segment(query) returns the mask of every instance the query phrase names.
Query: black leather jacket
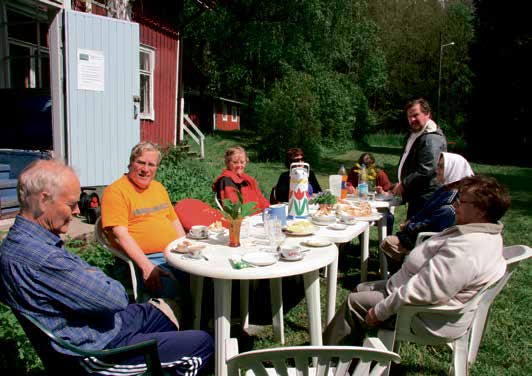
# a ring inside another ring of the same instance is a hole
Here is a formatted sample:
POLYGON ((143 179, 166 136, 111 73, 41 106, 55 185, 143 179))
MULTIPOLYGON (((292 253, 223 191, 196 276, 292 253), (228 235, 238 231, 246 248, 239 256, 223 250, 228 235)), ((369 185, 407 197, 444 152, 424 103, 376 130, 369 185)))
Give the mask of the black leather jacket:
POLYGON ((434 132, 424 133, 415 140, 405 161, 402 167, 401 174, 401 182, 404 189, 403 200, 412 206, 421 209, 432 193, 436 191, 439 185, 436 179, 436 169, 437 163, 440 153, 447 150, 447 144, 445 136, 439 127, 434 132))

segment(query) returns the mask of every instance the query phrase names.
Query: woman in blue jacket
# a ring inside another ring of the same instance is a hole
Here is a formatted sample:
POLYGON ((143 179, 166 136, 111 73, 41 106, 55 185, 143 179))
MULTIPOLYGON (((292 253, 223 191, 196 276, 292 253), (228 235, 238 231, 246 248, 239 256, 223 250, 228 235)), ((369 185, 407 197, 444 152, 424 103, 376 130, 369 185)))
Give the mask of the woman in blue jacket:
POLYGON ((456 186, 458 181, 474 174, 467 160, 460 155, 452 153, 442 152, 439 157, 437 165, 437 180, 442 186, 433 193, 422 209, 415 214, 407 221, 400 225, 400 231, 393 235, 386 237, 380 245, 380 249, 386 256, 388 260, 390 272, 397 269, 401 264, 405 257, 414 247, 417 236, 420 232, 430 231, 431 232, 439 232, 455 224, 455 212, 453 204, 457 197, 457 191, 456 186))

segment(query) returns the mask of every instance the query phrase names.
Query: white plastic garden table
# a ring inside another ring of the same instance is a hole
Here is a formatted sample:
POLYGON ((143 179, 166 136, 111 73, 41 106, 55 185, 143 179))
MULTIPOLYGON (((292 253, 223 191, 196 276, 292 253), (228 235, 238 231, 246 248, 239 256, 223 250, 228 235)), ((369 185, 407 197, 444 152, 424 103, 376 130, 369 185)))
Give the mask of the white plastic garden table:
MULTIPOLYGON (((394 197, 393 199, 388 201, 382 200, 373 200, 367 201, 370 203, 371 207, 376 209, 382 215, 379 219, 374 222, 378 228, 378 234, 379 244, 386 238, 387 234, 387 218, 389 213, 392 212, 395 207, 401 205, 401 201, 394 197)), ((379 247, 379 254, 380 268, 381 278, 386 280, 387 276, 387 263, 385 255, 381 252, 379 247)), ((360 201, 352 195, 348 195, 347 200, 355 202, 360 201)), ((361 278, 361 281, 365 281, 367 278, 361 278)))
MULTIPOLYGON (((334 244, 324 247, 309 248, 301 261, 279 261, 273 265, 240 269, 234 269, 229 261, 234 253, 243 254, 256 251, 265 247, 254 235, 259 235, 262 230, 259 226, 262 220, 261 216, 253 216, 251 223, 251 235, 241 241, 242 247, 229 248, 227 235, 212 236, 205 240, 195 242, 207 245, 203 252, 207 259, 191 259, 176 253, 165 251, 166 260, 172 266, 190 273, 192 290, 196 315, 194 327, 199 327, 203 278, 208 277, 213 279, 214 291, 215 339, 215 372, 217 376, 227 376, 224 341, 230 337, 231 308, 231 296, 232 280, 241 280, 241 299, 243 300, 241 316, 245 327, 248 319, 248 284, 250 280, 270 279, 270 286, 273 321, 276 338, 284 343, 281 278, 289 276, 302 275, 303 277, 310 327, 311 345, 322 345, 322 334, 319 283, 319 269, 327 267, 327 324, 332 318, 335 311, 338 261, 338 250, 335 243, 347 242, 362 233, 364 253, 368 253, 369 237, 369 227, 367 222, 359 222, 340 231, 320 227, 318 232, 314 236, 330 240, 334 244)), ((299 244, 310 237, 289 237, 285 241, 286 245, 299 244)), ((365 266, 367 272, 367 256, 365 266)))

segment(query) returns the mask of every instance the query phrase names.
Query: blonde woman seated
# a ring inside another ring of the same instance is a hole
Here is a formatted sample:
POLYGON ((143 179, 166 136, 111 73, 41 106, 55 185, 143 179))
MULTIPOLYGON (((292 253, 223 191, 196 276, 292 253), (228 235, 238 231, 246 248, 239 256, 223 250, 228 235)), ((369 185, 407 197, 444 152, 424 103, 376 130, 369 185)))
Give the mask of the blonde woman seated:
POLYGON ((246 152, 242 147, 237 146, 226 149, 225 156, 225 160, 226 168, 215 180, 212 186, 212 190, 217 193, 218 200, 223 204, 224 199, 229 199, 233 202, 238 201, 237 190, 241 193, 244 203, 249 202, 256 202, 258 211, 261 211, 270 206, 269 201, 263 195, 259 188, 257 181, 252 177, 244 173, 248 160, 246 152))

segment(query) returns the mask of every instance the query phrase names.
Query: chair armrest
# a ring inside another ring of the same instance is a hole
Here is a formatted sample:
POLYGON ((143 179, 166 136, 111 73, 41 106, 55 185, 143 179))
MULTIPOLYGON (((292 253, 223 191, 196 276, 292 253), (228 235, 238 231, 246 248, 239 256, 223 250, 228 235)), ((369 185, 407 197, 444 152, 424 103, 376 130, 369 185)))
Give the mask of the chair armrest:
POLYGON ((225 358, 226 361, 239 354, 238 342, 236 338, 230 338, 225 340, 226 360, 225 358))
POLYGON ((363 343, 363 347, 366 347, 384 351, 389 351, 384 345, 382 341, 377 337, 366 337, 363 343))
POLYGON ((34 318, 21 312, 17 312, 13 311, 18 319, 26 320, 41 331, 53 341, 60 346, 73 352, 85 358, 90 356, 102 359, 112 360, 117 363, 135 356, 143 355, 146 360, 146 364, 152 375, 162 375, 162 370, 159 357, 157 345, 157 340, 153 339, 135 344, 112 349, 98 350, 85 350, 73 345, 61 338, 57 336, 51 331, 34 318))

